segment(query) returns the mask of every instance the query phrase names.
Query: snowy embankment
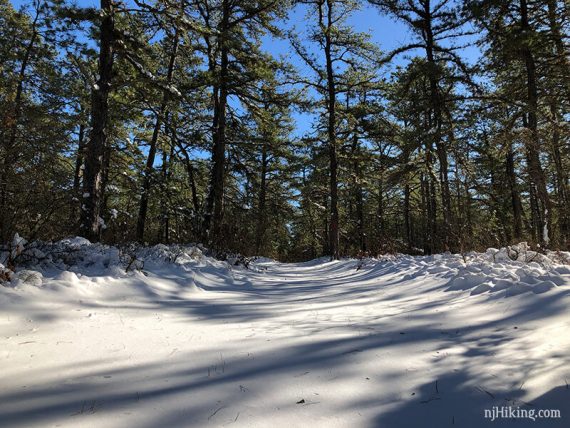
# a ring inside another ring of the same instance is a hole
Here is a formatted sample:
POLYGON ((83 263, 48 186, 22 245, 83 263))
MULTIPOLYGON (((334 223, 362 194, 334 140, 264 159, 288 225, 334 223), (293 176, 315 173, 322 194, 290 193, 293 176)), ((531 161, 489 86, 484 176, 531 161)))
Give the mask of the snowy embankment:
POLYGON ((157 247, 124 251, 75 239, 24 251, 19 268, 0 289, 0 427, 201 427, 208 426, 281 427, 332 427, 505 426, 570 427, 570 253, 536 255, 522 246, 479 254, 420 257, 398 256, 377 260, 316 261, 297 264, 282 264, 267 260, 254 261, 248 269, 209 259, 196 247, 157 247), (561 410, 562 419, 488 421, 483 412, 495 406, 561 410))

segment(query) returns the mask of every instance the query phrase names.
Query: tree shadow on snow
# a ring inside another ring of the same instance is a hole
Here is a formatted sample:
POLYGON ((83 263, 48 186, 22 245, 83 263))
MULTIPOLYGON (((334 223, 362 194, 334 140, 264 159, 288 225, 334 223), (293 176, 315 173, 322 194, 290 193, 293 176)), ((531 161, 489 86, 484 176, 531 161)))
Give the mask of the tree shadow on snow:
MULTIPOLYGON (((402 280, 391 264, 381 264, 370 270, 343 272, 333 263, 325 268, 328 274, 309 283, 301 272, 282 288, 270 276, 252 275, 255 286, 240 283, 239 272, 235 284, 210 284, 211 290, 217 292, 215 299, 203 299, 186 295, 186 279, 181 275, 168 278, 176 285, 166 292, 156 292, 145 280, 134 286, 151 288, 153 299, 135 301, 83 303, 104 308, 171 311, 198 330, 200 319, 237 323, 273 318, 267 328, 284 328, 280 315, 285 309, 298 311, 297 323, 290 326, 292 337, 306 337, 305 342, 289 342, 287 337, 280 337, 276 346, 257 349, 244 340, 231 345, 219 343, 197 353, 187 352, 136 364, 126 360, 117 360, 112 364, 82 367, 82 373, 63 380, 57 372, 65 372, 65 368, 47 367, 41 381, 32 382, 25 387, 0 388, 0 427, 48 426, 59 423, 94 426, 105 419, 112 426, 165 427, 219 426, 240 421, 247 426, 247 417, 261 417, 268 411, 308 417, 307 425, 311 424, 312 411, 317 412, 326 402, 305 408, 296 403, 307 397, 290 386, 300 379, 311 388, 303 394, 328 393, 341 398, 344 393, 342 382, 349 380, 370 392, 366 396, 348 397, 329 411, 340 415, 363 411, 372 416, 362 421, 362 426, 397 428, 432 426, 480 427, 490 425, 552 427, 566 426, 570 413, 570 392, 562 380, 547 392, 536 397, 524 385, 552 370, 570 367, 570 354, 567 350, 553 350, 549 359, 532 356, 532 323, 539 319, 558 316, 567 310, 568 290, 519 301, 515 310, 494 313, 487 321, 472 322, 466 317, 451 318, 444 324, 431 320, 431 313, 450 301, 448 292, 433 301, 410 298, 404 310, 391 313, 368 313, 353 321, 340 319, 321 320, 304 303, 317 302, 331 309, 344 305, 359 305, 359 298, 384 299, 389 303, 408 298, 410 292, 394 290, 388 296, 378 292, 379 283, 399 284, 402 280), (509 405, 540 409, 561 409, 563 420, 489 422, 484 417, 484 410, 509 405), (393 354, 396 367, 398 354, 423 363, 429 359, 429 373, 377 366, 360 366, 361 361, 389 360, 393 354), (341 328, 343 335, 323 338, 318 335, 328 328, 341 328), (409 355, 408 349, 422 350, 418 355, 409 355), (295 308, 287 307, 295 302, 300 304, 295 308)), ((445 281, 425 285, 428 289, 444 287, 445 281)), ((458 293, 458 299, 470 298, 458 293)), ((492 297, 477 296, 484 301, 492 297)))
MULTIPOLYGON (((570 358, 567 352, 558 354, 555 367, 552 361, 530 357, 526 354, 525 329, 509 329, 509 324, 530 321, 541 313, 529 305, 516 314, 497 320, 456 330, 449 326, 445 330, 427 322, 411 331, 401 331, 388 322, 380 322, 374 326, 380 332, 332 339, 318 339, 299 345, 278 344, 274 349, 238 353, 236 349, 218 348, 205 351, 208 363, 195 363, 197 354, 186 353, 175 358, 162 358, 150 363, 131 365, 126 360, 115 368, 89 367, 72 379, 53 378, 24 388, 0 389, 0 419, 3 427, 45 426, 62 422, 92 425, 101 418, 110 418, 117 426, 124 417, 132 427, 134 417, 138 428, 148 428, 160 426, 179 427, 212 425, 221 426, 239 416, 260 416, 257 406, 261 400, 264 410, 298 413, 302 410, 296 402, 304 397, 292 392, 286 398, 280 391, 284 385, 301 377, 315 388, 304 393, 330 392, 343 397, 342 380, 349 380, 370 386, 375 385, 382 391, 393 389, 397 399, 378 399, 371 393, 369 399, 346 399, 346 408, 334 408, 339 414, 369 409, 378 415, 360 426, 399 428, 426 426, 447 426, 476 427, 497 425, 555 427, 567 426, 564 421, 544 420, 533 423, 518 420, 491 423, 484 419, 484 410, 499 406, 514 405, 523 408, 560 409, 563 416, 570 416, 570 391, 561 385, 527 402, 524 382, 553 368, 568 367, 570 358), (379 367, 371 372, 363 372, 358 363, 360 357, 401 352, 413 345, 421 345, 432 359, 428 383, 424 373, 392 371, 379 367), (493 353, 507 344, 511 348, 505 373, 487 367, 497 362, 493 353), (451 362, 436 350, 454 349, 460 345, 463 351, 451 362), (136 421, 136 414, 143 411, 146 417, 136 421), (481 331, 495 331, 492 335, 481 335, 481 331), (148 408, 154 409, 152 418, 148 417, 148 408)), ((556 314, 559 308, 550 301, 551 314, 556 314)))

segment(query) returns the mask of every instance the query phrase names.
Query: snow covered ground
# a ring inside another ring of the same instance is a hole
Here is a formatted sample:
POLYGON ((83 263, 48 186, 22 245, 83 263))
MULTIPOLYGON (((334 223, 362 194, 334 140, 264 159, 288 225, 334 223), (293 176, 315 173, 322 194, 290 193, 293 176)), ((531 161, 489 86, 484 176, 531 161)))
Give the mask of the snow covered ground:
POLYGON ((288 427, 464 427, 501 426, 570 427, 570 279, 567 253, 547 258, 522 251, 520 255, 504 250, 466 256, 388 257, 383 260, 316 261, 289 265, 261 259, 247 269, 208 259, 198 249, 157 247, 140 252, 130 261, 113 248, 88 245, 79 239, 66 241, 73 254, 46 257, 45 250, 37 250, 37 265, 16 275, 0 289, 0 427, 288 427), (560 409, 562 419, 487 420, 483 413, 495 406, 527 410, 560 409))

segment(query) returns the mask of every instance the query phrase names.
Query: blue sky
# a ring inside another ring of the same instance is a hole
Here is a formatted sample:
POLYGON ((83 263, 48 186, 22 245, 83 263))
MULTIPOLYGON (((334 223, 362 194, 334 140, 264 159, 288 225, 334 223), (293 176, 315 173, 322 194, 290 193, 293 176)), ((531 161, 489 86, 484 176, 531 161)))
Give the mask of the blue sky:
MULTIPOLYGON (((389 52, 413 41, 413 37, 406 25, 382 14, 377 8, 370 5, 366 2, 362 1, 363 6, 350 17, 347 22, 357 32, 369 34, 372 42, 379 46, 382 52, 389 52)), ((283 55, 293 64, 302 71, 307 68, 300 59, 293 54, 288 41, 284 40, 274 40, 269 37, 264 39, 265 49, 276 55, 283 55)), ((288 21, 283 26, 287 28, 295 27, 302 32, 313 23, 307 15, 307 6, 298 5, 289 14, 288 21)), ((295 114, 296 128, 294 134, 299 137, 309 131, 314 121, 314 116, 307 114, 295 114)), ((414 55, 425 55, 423 51, 411 52, 395 57, 390 68, 386 67, 378 72, 389 75, 394 66, 403 65, 408 61, 407 57, 414 55)), ((462 55, 467 62, 472 63, 478 61, 480 53, 477 47, 468 47, 462 51, 462 55)))
MULTIPOLYGON (((390 50, 406 42, 409 37, 409 34, 404 25, 396 22, 380 14, 376 8, 370 6, 366 6, 358 10, 349 18, 348 23, 358 32, 370 33, 372 41, 379 45, 384 50, 390 50)), ((288 27, 294 26, 302 30, 307 26, 308 20, 306 13, 306 6, 298 5, 290 12, 287 24, 288 27)), ((286 53, 288 44, 286 41, 276 43, 267 43, 267 49, 279 53, 286 53)), ((294 57, 293 62, 297 61, 294 57)))
MULTIPOLYGON (((367 5, 354 13, 348 20, 348 24, 352 26, 356 32, 368 33, 371 37, 371 41, 378 45, 384 51, 389 51, 407 42, 410 36, 405 26, 385 16, 381 15, 377 9, 367 5)), ((293 53, 288 40, 275 40, 267 36, 264 40, 265 49, 275 55, 282 55, 299 69, 303 71, 307 68, 300 59, 293 53)), ((310 23, 310 15, 307 15, 307 7, 303 5, 297 5, 290 13, 287 21, 282 27, 290 28, 294 27, 301 32, 305 31, 310 23)), ((309 131, 314 121, 314 115, 300 113, 294 114, 296 127, 294 135, 299 137, 309 131)), ((403 61, 402 58, 397 58, 398 62, 403 61)))

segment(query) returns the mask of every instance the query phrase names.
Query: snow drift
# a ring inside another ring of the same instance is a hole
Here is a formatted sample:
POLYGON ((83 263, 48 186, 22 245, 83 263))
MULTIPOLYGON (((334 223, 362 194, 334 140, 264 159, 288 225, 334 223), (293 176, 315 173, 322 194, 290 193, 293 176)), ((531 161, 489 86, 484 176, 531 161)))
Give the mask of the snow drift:
POLYGON ((570 274, 568 253, 535 254, 525 244, 483 253, 413 257, 398 254, 377 259, 330 261, 284 264, 262 258, 236 267, 239 258, 224 262, 213 259, 199 246, 110 247, 75 238, 53 243, 17 243, 1 260, 11 260, 0 289, 0 358, 4 363, 0 378, 0 419, 2 427, 161 427, 243 426, 248 427, 385 427, 450 426, 474 427, 502 425, 485 419, 484 411, 500 405, 526 409, 560 409, 563 418, 536 421, 506 420, 507 426, 566 427, 570 411, 570 335, 570 274))

